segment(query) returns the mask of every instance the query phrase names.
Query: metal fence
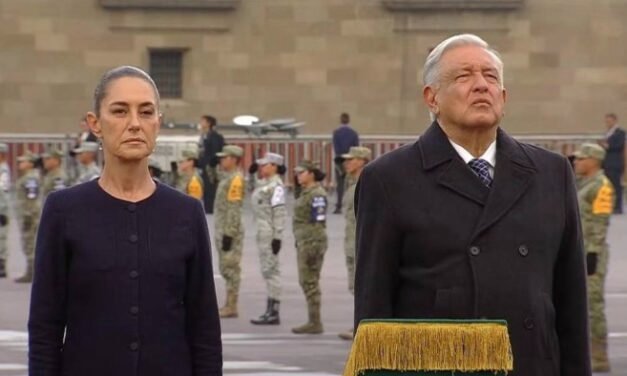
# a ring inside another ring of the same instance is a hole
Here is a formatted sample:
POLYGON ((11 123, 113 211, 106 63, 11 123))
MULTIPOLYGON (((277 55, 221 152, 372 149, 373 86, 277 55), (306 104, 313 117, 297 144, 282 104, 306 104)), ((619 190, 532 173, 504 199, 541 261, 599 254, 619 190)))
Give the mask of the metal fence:
MULTIPOLYGON (((294 138, 275 136, 277 137, 251 138, 246 136, 225 134, 226 143, 239 145, 245 150, 245 156, 242 160, 242 167, 247 168, 255 159, 260 157, 266 152, 274 152, 285 156, 287 171, 285 178, 286 185, 291 186, 293 181, 293 168, 303 159, 318 161, 327 175, 324 184, 329 189, 335 188, 334 155, 330 136, 305 135, 294 138)), ((76 134, 16 134, 0 133, 0 141, 9 144, 8 160, 15 180, 16 170, 16 158, 26 150, 30 150, 35 153, 40 153, 52 146, 64 151, 65 157, 64 162, 69 176, 74 176, 76 163, 69 153, 75 145, 76 134)), ((567 135, 514 135, 518 140, 536 145, 564 155, 570 155, 582 142, 595 142, 603 138, 601 134, 571 134, 567 135)), ((181 135, 161 134, 158 139, 154 156, 165 171, 170 171, 170 162, 175 161, 180 157, 180 150, 187 145, 197 143, 199 138, 196 134, 181 135)), ((408 143, 416 142, 418 136, 372 135, 360 136, 361 145, 371 149, 375 158, 408 143)))

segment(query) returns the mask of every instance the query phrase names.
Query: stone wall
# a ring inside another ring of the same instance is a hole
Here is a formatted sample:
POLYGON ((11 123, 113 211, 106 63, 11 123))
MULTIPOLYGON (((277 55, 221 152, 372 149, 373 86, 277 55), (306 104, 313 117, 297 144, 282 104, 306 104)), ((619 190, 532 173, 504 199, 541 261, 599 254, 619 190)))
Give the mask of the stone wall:
POLYGON ((363 133, 419 134, 428 124, 428 115, 421 98, 421 67, 430 47, 455 32, 473 32, 483 37, 502 53, 505 63, 505 81, 509 96, 504 127, 515 133, 557 133, 602 132, 603 113, 613 111, 627 119, 627 49, 622 47, 627 33, 627 2, 619 0, 503 0, 504 6, 498 6, 499 0, 445 0, 456 4, 454 9, 424 6, 426 0, 275 0, 207 1, 229 6, 209 6, 204 9, 133 9, 102 7, 107 3, 125 3, 121 0, 0 0, 0 132, 76 132, 79 117, 90 108, 92 91, 100 75, 109 67, 128 63, 147 68, 149 48, 184 48, 183 98, 163 101, 164 119, 179 122, 196 122, 202 113, 212 113, 225 123, 237 114, 250 113, 264 118, 294 117, 307 122, 303 133, 314 134, 328 133, 336 126, 340 112, 350 112, 357 129, 363 133), (489 4, 489 9, 464 4, 489 4))

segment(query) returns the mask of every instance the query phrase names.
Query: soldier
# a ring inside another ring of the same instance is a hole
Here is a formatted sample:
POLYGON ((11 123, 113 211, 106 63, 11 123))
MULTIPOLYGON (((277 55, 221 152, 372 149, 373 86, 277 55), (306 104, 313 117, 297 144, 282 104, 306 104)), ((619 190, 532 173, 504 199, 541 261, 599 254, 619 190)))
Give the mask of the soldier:
POLYGON ((161 166, 157 160, 151 157, 148 160, 148 166, 149 172, 153 180, 157 182, 161 182, 161 178, 163 171, 161 167, 161 166))
POLYGON ((176 180, 176 188, 180 191, 201 201, 203 201, 203 184, 202 179, 198 170, 195 166, 198 159, 198 151, 192 148, 187 148, 182 151, 182 157, 178 163, 178 176, 176 180))
POLYGON ((63 152, 56 148, 52 148, 47 152, 42 155, 44 168, 46 172, 42 182, 42 196, 44 201, 50 193, 69 187, 68 179, 62 167, 62 159, 64 155, 63 152))
POLYGON ((615 196, 613 185, 605 175, 601 167, 606 154, 604 149, 597 144, 585 143, 575 154, 575 171, 578 176, 578 198, 581 215, 584 244, 587 262, 589 315, 591 338, 591 350, 592 370, 596 372, 610 372, 610 366, 607 354, 607 329, 604 300, 604 288, 608 259, 608 246, 606 242, 606 238, 610 217, 613 211, 615 196))
POLYGON ((257 231, 256 237, 260 258, 262 276, 266 282, 268 295, 266 312, 256 319, 252 319, 251 323, 258 325, 280 325, 280 318, 279 314, 281 286, 280 277, 279 259, 278 255, 281 248, 282 238, 287 211, 285 205, 285 191, 282 179, 279 175, 285 174, 284 157, 274 153, 266 153, 262 159, 258 159, 249 169, 249 173, 255 174, 258 168, 262 179, 255 180, 256 185, 251 197, 254 218, 256 223, 257 231))
POLYGON ((218 250, 220 272, 225 281, 226 287, 226 304, 220 310, 220 318, 233 318, 238 317, 238 310, 237 306, 240 283, 242 249, 243 249, 244 228, 242 220, 242 212, 245 187, 243 174, 239 171, 238 167, 243 154, 243 148, 233 145, 225 145, 221 152, 216 153, 223 176, 218 185, 214 202, 215 239, 218 250))
POLYGON ((34 167, 38 157, 28 151, 18 157, 18 166, 21 176, 16 183, 17 207, 17 213, 19 220, 19 226, 21 231, 23 252, 26 257, 27 265, 25 273, 22 277, 17 278, 14 282, 21 283, 32 283, 35 241, 41 208, 40 202, 41 192, 41 186, 39 172, 34 167))
POLYGON ((88 141, 84 141, 79 148, 73 150, 79 163, 79 175, 73 185, 76 185, 96 179, 100 176, 101 171, 96 162, 96 158, 99 148, 99 143, 88 141))
POLYGON ((10 171, 6 160, 6 156, 8 152, 8 145, 5 143, 0 143, 0 278, 6 278, 7 239, 9 216, 9 197, 8 197, 10 185, 10 171))
POLYGON ((299 283, 305 295, 308 309, 308 322, 300 326, 291 329, 294 334, 319 334, 323 332, 320 312, 321 300, 321 292, 319 282, 324 256, 327 249, 326 219, 327 203, 327 193, 319 183, 326 176, 312 161, 302 161, 295 169, 299 184, 303 188, 295 204, 293 222, 293 228, 297 251, 299 283))
MULTIPOLYGON (((348 153, 342 155, 344 167, 347 175, 346 186, 342 202, 344 211, 345 221, 345 230, 344 247, 346 264, 348 275, 348 284, 349 292, 354 296, 355 263, 356 221, 354 207, 354 199, 356 183, 364 167, 371 159, 372 155, 371 150, 365 147, 351 147, 348 153)), ((353 336, 353 328, 345 332, 340 333, 339 337, 346 340, 352 340, 353 336)))

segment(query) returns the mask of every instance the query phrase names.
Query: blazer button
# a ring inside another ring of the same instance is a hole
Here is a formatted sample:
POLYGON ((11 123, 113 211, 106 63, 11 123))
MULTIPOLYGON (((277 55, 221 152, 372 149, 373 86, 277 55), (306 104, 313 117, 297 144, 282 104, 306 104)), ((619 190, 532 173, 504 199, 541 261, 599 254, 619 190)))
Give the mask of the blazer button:
POLYGON ((139 310, 140 309, 136 306, 131 306, 129 310, 130 313, 134 315, 138 314, 139 310))
POLYGON ((138 240, 138 236, 135 234, 133 234, 129 236, 129 241, 132 243, 136 243, 138 240))
POLYGON ((130 212, 135 212, 136 210, 136 204, 130 204, 127 206, 127 210, 130 212))
POLYGON ((131 342, 129 346, 130 350, 133 351, 137 351, 139 348, 139 343, 137 342, 131 342))
POLYGON ((134 270, 133 270, 129 272, 129 277, 132 279, 136 279, 139 275, 138 271, 134 270))
POLYGON ((524 322, 524 327, 529 330, 532 330, 535 326, 535 324, 533 318, 528 318, 530 317, 526 318, 525 317, 523 324, 524 322))
POLYGON ((480 254, 480 248, 476 246, 471 246, 469 249, 470 254, 474 256, 476 256, 480 254))
POLYGON ((524 257, 528 255, 529 251, 526 245, 520 245, 518 249, 519 254, 524 257))

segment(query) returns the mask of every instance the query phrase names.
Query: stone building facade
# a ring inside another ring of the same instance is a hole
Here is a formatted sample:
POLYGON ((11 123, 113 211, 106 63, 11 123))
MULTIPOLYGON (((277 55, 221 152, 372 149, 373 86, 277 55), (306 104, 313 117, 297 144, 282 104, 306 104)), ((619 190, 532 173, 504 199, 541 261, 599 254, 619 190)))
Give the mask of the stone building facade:
POLYGON ((505 82, 509 97, 504 127, 515 133, 560 133, 603 132, 602 115, 610 110, 627 119, 627 49, 623 48, 627 32, 627 0, 192 0, 0 0, 0 132, 76 132, 79 117, 91 107, 91 93, 100 75, 110 67, 125 64, 138 65, 161 77, 159 83, 167 93, 162 106, 166 121, 197 122, 200 114, 212 113, 225 123, 238 114, 254 114, 263 118, 294 117, 307 123, 304 134, 325 134, 336 126, 340 112, 349 112, 357 129, 364 134, 419 134, 428 125, 428 115, 421 96, 421 68, 430 47, 453 33, 468 32, 479 34, 501 52, 505 63, 505 82))

